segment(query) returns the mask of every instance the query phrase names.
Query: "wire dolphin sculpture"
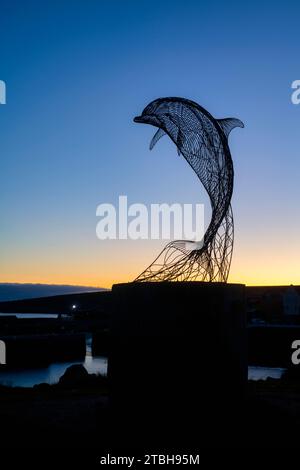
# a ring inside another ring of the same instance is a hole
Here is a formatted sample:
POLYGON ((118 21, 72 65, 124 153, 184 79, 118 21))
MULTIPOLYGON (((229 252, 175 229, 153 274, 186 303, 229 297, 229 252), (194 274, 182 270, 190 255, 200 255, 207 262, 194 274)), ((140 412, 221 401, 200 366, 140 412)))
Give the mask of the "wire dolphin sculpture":
POLYGON ((228 135, 234 127, 245 127, 240 120, 233 118, 221 119, 217 120, 206 110, 195 102, 183 98, 171 97, 157 99, 148 104, 140 116, 134 118, 134 122, 149 124, 158 128, 150 144, 150 151, 160 138, 166 134, 175 143, 178 153, 182 155, 195 172, 209 195, 212 212, 211 220, 201 243, 191 240, 176 240, 168 243, 155 260, 136 278, 134 282, 157 281, 189 281, 196 280, 212 282, 227 282, 232 257, 234 233, 233 215, 231 205, 234 175, 233 164, 228 143, 228 135))

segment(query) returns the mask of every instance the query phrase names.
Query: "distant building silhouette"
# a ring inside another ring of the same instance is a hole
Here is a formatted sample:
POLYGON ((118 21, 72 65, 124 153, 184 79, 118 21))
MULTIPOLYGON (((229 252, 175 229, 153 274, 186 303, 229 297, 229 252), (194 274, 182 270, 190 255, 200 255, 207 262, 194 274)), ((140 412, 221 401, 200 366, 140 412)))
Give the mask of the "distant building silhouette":
POLYGON ((283 295, 283 303, 284 315, 299 315, 300 299, 300 297, 297 291, 293 285, 290 285, 286 290, 283 295))
POLYGON ((248 320, 251 322, 260 321, 264 321, 268 323, 300 323, 300 286, 253 286, 246 287, 247 308, 248 320))

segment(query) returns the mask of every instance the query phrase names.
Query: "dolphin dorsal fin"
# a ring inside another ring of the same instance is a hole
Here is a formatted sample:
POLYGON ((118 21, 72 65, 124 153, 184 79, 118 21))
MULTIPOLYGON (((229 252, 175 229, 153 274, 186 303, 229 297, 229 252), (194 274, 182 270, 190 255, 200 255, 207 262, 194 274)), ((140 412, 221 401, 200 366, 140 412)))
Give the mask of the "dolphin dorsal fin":
POLYGON ((222 119, 216 120, 223 131, 227 139, 232 129, 236 128, 234 127, 239 127, 244 128, 244 126, 243 122, 238 119, 234 118, 224 118, 226 119, 222 119))
POLYGON ((160 128, 159 128, 157 132, 154 135, 150 143, 150 145, 149 147, 151 151, 155 145, 161 137, 162 137, 166 134, 164 130, 160 128))

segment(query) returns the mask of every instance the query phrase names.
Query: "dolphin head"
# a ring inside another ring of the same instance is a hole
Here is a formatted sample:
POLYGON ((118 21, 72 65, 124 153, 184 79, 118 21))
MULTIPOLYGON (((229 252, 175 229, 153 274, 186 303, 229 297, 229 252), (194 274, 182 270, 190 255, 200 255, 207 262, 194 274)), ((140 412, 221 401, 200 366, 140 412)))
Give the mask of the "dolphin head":
POLYGON ((164 103, 163 99, 157 99, 148 104, 144 109, 141 115, 134 118, 134 122, 139 123, 149 124, 161 128, 164 124, 164 115, 167 111, 166 105, 165 107, 163 103, 164 103))
POLYGON ((149 124, 158 128, 158 130, 151 141, 150 146, 150 151, 159 139, 166 134, 171 138, 177 147, 179 154, 180 145, 182 142, 183 134, 180 141, 180 135, 179 137, 180 125, 180 119, 182 124, 184 112, 183 111, 184 104, 180 98, 161 98, 151 102, 151 103, 146 106, 141 115, 134 118, 134 122, 138 123, 149 124))

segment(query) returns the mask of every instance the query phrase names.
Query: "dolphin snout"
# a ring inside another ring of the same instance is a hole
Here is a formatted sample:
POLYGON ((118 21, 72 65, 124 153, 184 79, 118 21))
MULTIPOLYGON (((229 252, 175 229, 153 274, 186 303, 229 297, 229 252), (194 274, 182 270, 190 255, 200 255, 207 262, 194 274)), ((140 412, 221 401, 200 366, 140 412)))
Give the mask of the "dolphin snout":
POLYGON ((134 118, 134 122, 139 123, 148 124, 159 127, 160 123, 158 119, 155 115, 151 114, 142 114, 141 116, 137 116, 134 118))

